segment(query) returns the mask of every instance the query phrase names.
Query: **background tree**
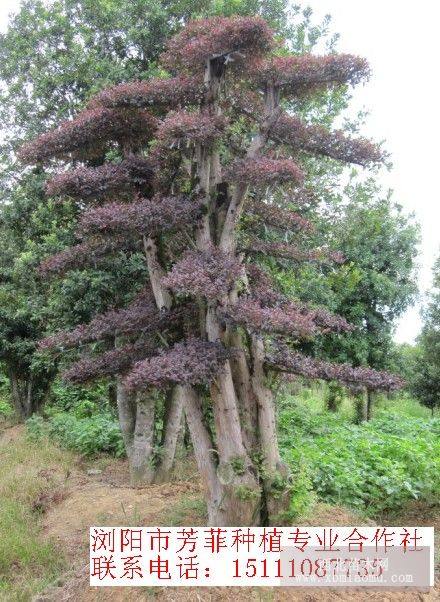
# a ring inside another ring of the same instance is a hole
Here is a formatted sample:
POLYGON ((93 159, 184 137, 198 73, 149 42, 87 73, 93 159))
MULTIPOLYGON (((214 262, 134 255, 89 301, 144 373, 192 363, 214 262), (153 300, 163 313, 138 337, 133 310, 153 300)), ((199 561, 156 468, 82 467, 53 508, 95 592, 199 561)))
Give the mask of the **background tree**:
MULTIPOLYGON (((331 337, 316 341, 307 347, 309 351, 321 357, 339 361, 347 361, 356 366, 366 365, 381 370, 395 369, 393 334, 396 321, 413 301, 417 292, 415 261, 419 239, 419 229, 412 217, 405 214, 400 206, 394 202, 390 193, 383 195, 373 176, 362 182, 355 174, 342 193, 328 194, 328 200, 323 206, 324 221, 316 226, 316 244, 325 243, 341 250, 346 260, 339 268, 329 272, 315 265, 302 267, 286 285, 306 301, 314 299, 325 304, 333 311, 343 316, 351 323, 357 326, 356 330, 335 340, 331 337), (332 228, 325 227, 330 221, 332 228)), ((367 408, 361 412, 368 420, 371 416, 372 396, 372 392, 366 397, 367 408)), ((357 398, 356 407, 360 408, 361 404, 357 398)))
MULTIPOLYGON (((362 165, 381 160, 381 151, 369 142, 308 124, 282 110, 281 97, 303 96, 319 88, 357 82, 369 74, 366 62, 350 55, 301 56, 273 54, 274 36, 264 19, 239 17, 193 21, 171 40, 161 60, 174 77, 123 84, 103 91, 75 118, 24 146, 19 155, 27 163, 46 162, 53 157, 92 161, 118 146, 124 160, 95 167, 75 167, 52 178, 47 187, 49 195, 76 197, 84 206, 78 229, 79 243, 43 262, 43 271, 60 274, 120 250, 135 250, 143 243, 150 283, 126 309, 108 312, 77 328, 47 338, 42 347, 65 347, 113 338, 117 348, 78 361, 65 376, 78 383, 105 374, 120 374, 118 403, 132 470, 145 473, 153 448, 155 389, 167 391, 171 412, 183 404, 208 501, 210 524, 258 524, 276 519, 288 500, 287 471, 279 455, 272 395, 266 381, 268 372, 286 371, 311 377, 339 380, 357 389, 391 389, 401 385, 398 378, 368 369, 316 361, 292 349, 299 341, 327 333, 351 330, 346 321, 325 310, 290 301, 273 288, 270 278, 251 259, 263 253, 293 261, 340 262, 342 255, 325 248, 314 249, 258 239, 252 229, 237 239, 237 228, 246 209, 274 227, 307 231, 309 222, 289 207, 307 202, 309 191, 300 187, 304 178, 299 163, 302 155, 322 155, 362 165), (203 417, 201 399, 205 394, 214 419, 209 428, 203 417), (246 131, 247 145, 236 145, 233 133, 246 131)), ((175 434, 175 426, 171 418, 165 428, 175 434)))
MULTIPOLYGON (((5 372, 11 379, 11 391, 21 392, 20 409, 26 396, 28 411, 19 414, 22 418, 40 408, 42 400, 47 398, 56 368, 51 362, 51 379, 32 377, 33 386, 29 385, 30 365, 43 371, 41 354, 34 355, 42 327, 65 328, 90 319, 94 314, 124 303, 138 290, 145 277, 142 259, 119 255, 117 264, 104 262, 85 271, 72 273, 63 283, 50 287, 34 270, 45 254, 52 253, 71 243, 76 220, 77 209, 72 204, 68 220, 65 214, 55 219, 59 207, 49 204, 42 191, 47 174, 41 169, 23 172, 22 166, 14 161, 15 150, 22 140, 32 137, 73 114, 83 106, 94 92, 110 84, 134 78, 141 79, 161 72, 157 59, 169 34, 179 29, 190 16, 224 12, 261 13, 280 30, 286 30, 287 18, 284 3, 279 1, 205 2, 162 3, 146 0, 112 3, 102 1, 70 0, 47 2, 28 0, 11 20, 7 32, 0 35, 0 77, 2 84, 0 95, 0 110, 4 131, 0 146, 2 222, 3 239, 9 243, 1 249, 4 274, 2 288, 2 327, 0 343, 4 360, 9 366, 5 372), (47 380, 41 395, 37 384, 47 380), (26 258, 26 270, 23 269, 23 254, 26 258)), ((296 9, 297 20, 307 28, 307 16, 303 19, 296 9)), ((314 38, 318 38, 323 28, 314 28, 314 38)))
POLYGON ((430 296, 430 300, 424 316, 425 320, 421 335, 418 339, 418 347, 413 364, 415 373, 411 384, 411 388, 417 399, 434 413, 435 408, 440 407, 440 258, 438 258, 434 265, 433 272, 433 289, 430 296))

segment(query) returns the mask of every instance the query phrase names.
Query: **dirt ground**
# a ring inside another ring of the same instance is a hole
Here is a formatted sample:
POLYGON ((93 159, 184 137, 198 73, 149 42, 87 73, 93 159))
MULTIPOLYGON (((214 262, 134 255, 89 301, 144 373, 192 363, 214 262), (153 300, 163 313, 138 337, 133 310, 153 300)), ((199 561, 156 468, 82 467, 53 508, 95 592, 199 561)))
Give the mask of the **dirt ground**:
MULTIPOLYGON (((156 600, 161 602, 184 601, 222 602, 232 599, 236 602, 249 601, 358 602, 364 600, 369 602, 418 601, 429 602, 440 599, 438 586, 430 592, 377 591, 279 588, 91 588, 88 584, 88 527, 93 524, 110 525, 124 524, 135 525, 168 525, 180 518, 175 509, 181 506, 186 509, 181 518, 185 524, 201 525, 203 520, 200 514, 191 509, 201 497, 200 488, 195 474, 191 474, 191 467, 185 466, 185 480, 178 480, 170 484, 154 485, 138 490, 131 489, 126 482, 127 469, 123 461, 108 460, 96 471, 90 471, 90 465, 80 463, 70 477, 65 491, 58 501, 47 509, 43 519, 45 537, 54 539, 66 555, 71 568, 57 584, 36 598, 34 602, 128 602, 146 600, 156 600)), ((359 518, 342 508, 318 504, 313 515, 305 524, 322 526, 360 524, 359 518)), ((435 525, 440 532, 440 519, 416 506, 409 511, 405 525, 435 525)), ((398 522, 403 525, 403 520, 400 516, 398 522)))

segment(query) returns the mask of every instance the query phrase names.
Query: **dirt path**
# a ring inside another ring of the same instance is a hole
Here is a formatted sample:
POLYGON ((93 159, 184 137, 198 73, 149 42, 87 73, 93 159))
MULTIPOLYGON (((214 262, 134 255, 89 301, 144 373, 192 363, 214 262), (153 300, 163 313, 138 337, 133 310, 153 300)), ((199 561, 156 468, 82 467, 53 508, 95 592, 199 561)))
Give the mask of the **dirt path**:
MULTIPOLYGON (((203 517, 192 509, 201 496, 197 480, 179 481, 163 485, 154 485, 138 490, 130 489, 125 482, 126 468, 122 461, 111 461, 99 474, 88 474, 87 467, 81 467, 71 476, 67 495, 59 503, 48 509, 44 518, 44 536, 54 539, 68 557, 71 569, 58 584, 35 599, 39 602, 124 602, 152 599, 159 601, 184 601, 223 602, 232 598, 237 602, 251 601, 358 602, 364 600, 369 602, 426 601, 440 600, 439 590, 427 593, 411 592, 369 592, 354 590, 281 589, 255 588, 90 588, 88 584, 88 527, 93 524, 110 525, 124 524, 137 525, 171 525, 172 521, 181 520, 183 524, 203 525, 203 517)), ((344 509, 318 504, 308 524, 333 525, 361 524, 358 518, 344 509)), ((433 517, 425 515, 421 517, 420 512, 415 511, 413 524, 433 524, 433 517)), ((438 516, 436 525, 440 528, 438 516)))

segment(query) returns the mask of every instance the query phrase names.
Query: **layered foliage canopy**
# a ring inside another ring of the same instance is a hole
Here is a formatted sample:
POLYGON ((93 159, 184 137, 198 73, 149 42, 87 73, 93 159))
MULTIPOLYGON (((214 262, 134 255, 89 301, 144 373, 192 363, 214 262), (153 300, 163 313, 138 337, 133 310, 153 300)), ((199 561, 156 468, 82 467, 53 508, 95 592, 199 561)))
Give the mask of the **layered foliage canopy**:
POLYGON ((278 448, 272 395, 265 378, 268 372, 286 371, 312 378, 338 379, 355 390, 396 390, 402 383, 398 377, 369 368, 330 364, 302 355, 297 346, 313 337, 353 330, 341 316, 284 297, 254 259, 261 254, 299 263, 343 264, 346 257, 330 246, 308 247, 307 234, 311 228, 301 201, 310 195, 304 184, 308 157, 314 156, 363 165, 380 163, 385 157, 378 144, 327 128, 311 125, 286 110, 282 100, 290 102, 343 85, 355 84, 369 75, 365 61, 345 55, 331 58, 306 54, 299 59, 277 61, 277 52, 282 48, 264 18, 235 16, 193 20, 170 40, 160 60, 172 80, 168 88, 157 79, 133 89, 125 83, 95 97, 81 113, 21 147, 19 156, 23 163, 49 164, 61 160, 70 162, 74 169, 54 178, 48 187, 64 199, 66 191, 80 214, 77 243, 44 261, 42 270, 62 275, 73 268, 89 268, 123 251, 129 255, 143 249, 148 269, 148 287, 126 308, 107 311, 90 322, 46 339, 40 347, 64 350, 65 346, 94 344, 67 374, 76 382, 110 374, 118 377, 118 406, 131 464, 140 474, 140 443, 152 448, 154 416, 154 389, 164 389, 169 400, 169 414, 185 411, 208 500, 211 524, 258 524, 276 519, 285 504, 288 479, 278 448), (285 214, 288 233, 292 222, 298 239, 295 244, 260 239, 258 222, 246 221, 248 199, 251 215, 264 215, 265 205, 285 214), (216 432, 212 433, 201 416, 200 390, 209 393, 216 432), (193 78, 184 94, 172 95, 175 79, 193 78), (115 171, 125 197, 122 205, 114 199, 115 171), (126 165, 145 163, 141 180, 126 165), (77 161, 88 163, 80 174, 79 186, 77 161), (82 195, 85 181, 88 195, 82 195))

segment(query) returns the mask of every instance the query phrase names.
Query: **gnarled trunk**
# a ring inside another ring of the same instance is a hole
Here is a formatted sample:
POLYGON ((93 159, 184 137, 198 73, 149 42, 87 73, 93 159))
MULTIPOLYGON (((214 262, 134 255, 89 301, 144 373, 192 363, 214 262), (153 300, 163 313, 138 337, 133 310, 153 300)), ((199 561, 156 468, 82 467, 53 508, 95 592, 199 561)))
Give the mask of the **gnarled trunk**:
POLYGON ((217 475, 217 460, 214 445, 209 431, 204 422, 203 417, 202 406, 200 397, 195 389, 189 386, 181 387, 184 398, 185 415, 193 444, 194 452, 204 491, 208 514, 208 524, 211 526, 226 526, 228 521, 222 506, 225 493, 217 475))
POLYGON ((250 371, 247 358, 244 350, 240 334, 235 329, 229 336, 231 346, 236 350, 230 362, 233 380, 237 396, 240 418, 242 427, 243 441, 247 451, 251 455, 258 450, 258 430, 257 399, 252 384, 250 371))
POLYGON ((163 426, 160 453, 160 462, 157 468, 154 481, 157 483, 162 483, 169 480, 175 457, 178 437, 183 425, 183 413, 184 395, 181 387, 174 387, 171 392, 167 395, 165 406, 164 422, 163 426))
POLYGON ((264 370, 264 361, 265 357, 264 344, 262 338, 256 335, 252 335, 252 347, 253 369, 252 382, 255 395, 257 399, 258 417, 258 430, 261 459, 261 479, 263 488, 265 507, 262 512, 266 515, 262 517, 264 522, 276 523, 282 513, 287 510, 290 501, 288 483, 289 472, 288 468, 281 458, 278 444, 275 409, 272 391, 265 384, 266 376, 264 370))
POLYGON ((151 395, 140 396, 127 391, 118 378, 117 389, 117 401, 119 421, 129 464, 131 486, 138 487, 152 483, 155 474, 153 453, 154 449, 154 424, 155 398, 151 395))
POLYGON ((130 470, 131 482, 133 486, 140 486, 152 483, 155 475, 154 458, 154 427, 155 405, 155 399, 152 395, 138 394, 136 401, 136 422, 134 432, 132 451, 129 459, 130 463, 130 470))
POLYGON ((211 396, 213 408, 216 437, 216 446, 219 463, 217 469, 218 478, 224 489, 225 496, 222 505, 225 518, 228 526, 247 525, 260 525, 261 495, 257 472, 254 467, 244 445, 237 403, 230 365, 227 361, 211 387, 211 396))

